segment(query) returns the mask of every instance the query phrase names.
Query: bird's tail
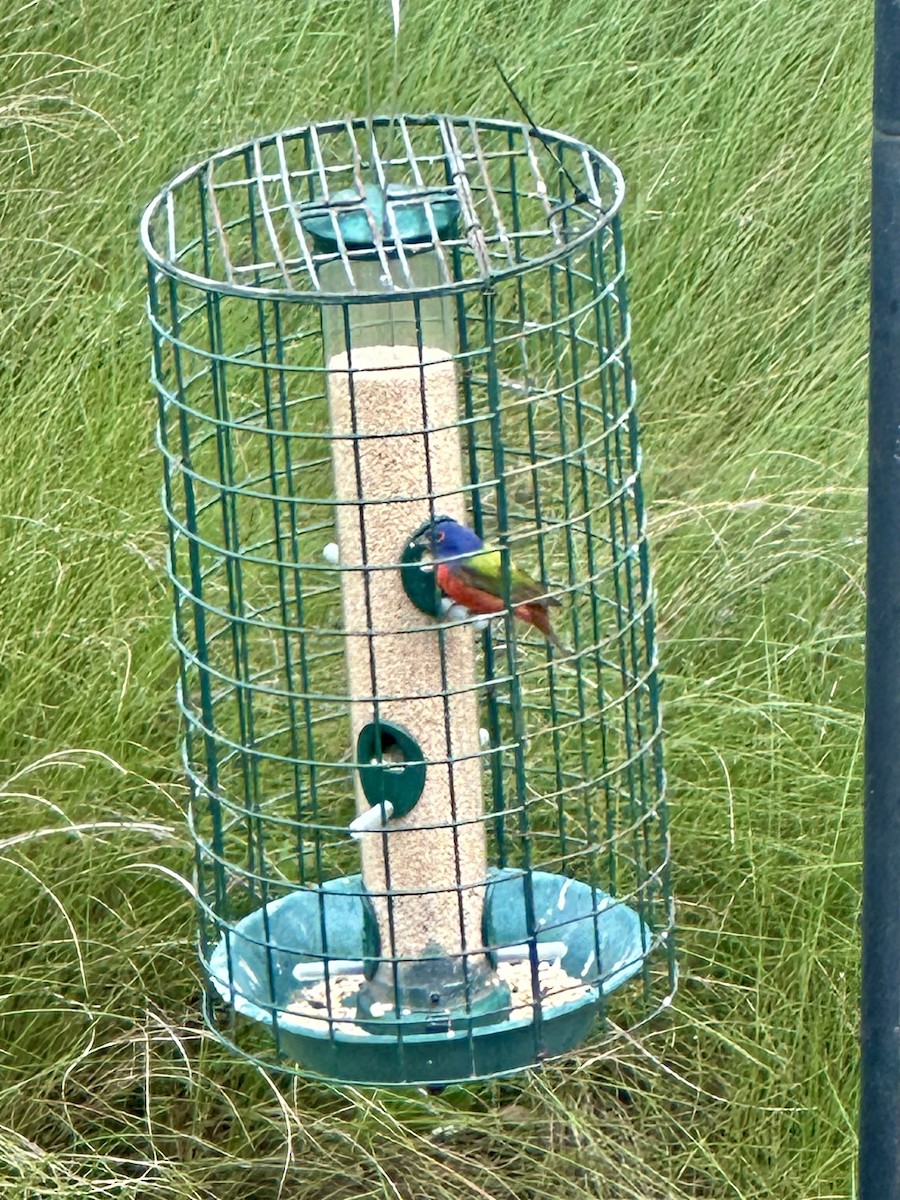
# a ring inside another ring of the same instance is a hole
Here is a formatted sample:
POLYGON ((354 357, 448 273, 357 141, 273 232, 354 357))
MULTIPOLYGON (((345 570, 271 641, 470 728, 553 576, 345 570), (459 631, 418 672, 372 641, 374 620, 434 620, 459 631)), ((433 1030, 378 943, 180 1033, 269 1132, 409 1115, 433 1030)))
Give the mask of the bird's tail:
POLYGON ((561 652, 566 654, 567 650, 553 629, 548 611, 543 605, 534 604, 523 607, 525 619, 532 624, 561 652))

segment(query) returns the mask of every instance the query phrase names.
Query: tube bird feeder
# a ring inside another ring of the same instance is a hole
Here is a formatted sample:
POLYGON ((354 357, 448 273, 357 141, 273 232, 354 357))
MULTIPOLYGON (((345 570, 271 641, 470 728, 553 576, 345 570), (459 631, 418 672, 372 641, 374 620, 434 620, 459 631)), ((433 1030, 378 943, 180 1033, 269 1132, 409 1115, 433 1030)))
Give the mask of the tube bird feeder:
POLYGON ((672 999, 675 973, 655 636, 619 216, 623 180, 609 159, 571 138, 511 122, 442 117, 397 117, 314 124, 224 151, 173 180, 142 219, 170 550, 182 712, 209 1027, 239 1052, 292 1070, 360 1084, 440 1084, 510 1073, 569 1051, 589 1034, 625 983, 617 1024, 635 1024, 672 999))

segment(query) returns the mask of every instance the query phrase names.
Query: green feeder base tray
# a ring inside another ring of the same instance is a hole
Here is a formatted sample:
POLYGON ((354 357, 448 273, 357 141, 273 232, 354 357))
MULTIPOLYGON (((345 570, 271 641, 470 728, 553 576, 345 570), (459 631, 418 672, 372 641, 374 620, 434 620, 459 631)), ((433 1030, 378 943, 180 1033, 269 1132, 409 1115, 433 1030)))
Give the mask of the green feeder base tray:
MULTIPOLYGON (((572 1000, 545 1006, 538 1018, 531 1008, 486 1025, 451 1014, 431 1032, 409 1032, 402 1021, 385 1023, 385 1032, 373 1032, 374 1023, 311 1022, 288 1007, 317 983, 296 981, 294 970, 300 964, 322 961, 324 936, 331 971, 340 972, 340 962, 364 963, 369 974, 373 969, 373 913, 359 874, 330 881, 318 888, 299 890, 247 915, 217 944, 206 967, 215 992, 238 1014, 272 1027, 274 1009, 281 1057, 297 1063, 304 1071, 345 1083, 389 1085, 441 1085, 512 1073, 569 1051, 590 1035, 602 998, 640 971, 652 941, 650 930, 632 909, 583 882, 540 871, 530 875, 537 942, 566 943, 561 965, 568 975, 584 983, 572 1000)), ((525 873, 510 868, 491 871, 485 900, 484 937, 488 946, 512 946, 527 942, 525 873)))

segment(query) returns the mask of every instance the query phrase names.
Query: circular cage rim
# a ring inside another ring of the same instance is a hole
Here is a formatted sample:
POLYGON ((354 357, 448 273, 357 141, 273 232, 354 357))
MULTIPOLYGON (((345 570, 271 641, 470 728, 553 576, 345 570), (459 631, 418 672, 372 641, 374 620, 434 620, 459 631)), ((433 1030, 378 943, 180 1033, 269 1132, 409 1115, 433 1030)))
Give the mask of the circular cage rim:
POLYGON ((588 143, 549 128, 503 118, 483 118, 442 113, 424 114, 403 113, 309 122, 283 130, 254 137, 215 152, 176 175, 160 190, 142 212, 139 230, 144 256, 162 275, 200 291, 256 301, 271 300, 308 304, 320 307, 362 303, 384 302, 384 292, 349 291, 345 293, 332 293, 311 289, 276 288, 237 283, 196 274, 178 265, 157 248, 153 235, 153 225, 171 196, 216 163, 224 163, 253 148, 275 145, 279 139, 296 139, 312 128, 321 133, 337 132, 347 127, 388 126, 399 117, 414 125, 439 125, 442 121, 457 126, 475 125, 488 130, 511 131, 553 141, 586 155, 609 175, 616 191, 609 207, 601 208, 591 196, 586 199, 596 215, 596 221, 570 240, 535 258, 471 278, 428 288, 403 288, 403 297, 410 300, 476 292, 501 281, 522 276, 566 259, 576 250, 595 239, 612 225, 624 202, 625 182, 621 170, 610 157, 588 143))

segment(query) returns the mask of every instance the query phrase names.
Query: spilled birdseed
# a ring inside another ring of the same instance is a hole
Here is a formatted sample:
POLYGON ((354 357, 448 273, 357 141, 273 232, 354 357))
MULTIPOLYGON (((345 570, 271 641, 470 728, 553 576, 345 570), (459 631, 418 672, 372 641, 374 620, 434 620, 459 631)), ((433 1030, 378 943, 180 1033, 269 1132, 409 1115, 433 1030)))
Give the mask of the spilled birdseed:
MULTIPOLYGON (((594 990, 583 981, 570 976, 558 962, 540 962, 538 966, 539 994, 542 1012, 578 1000, 586 999, 594 990)), ((500 963, 497 968, 497 974, 509 988, 512 1002, 511 1018, 515 1019, 527 1016, 532 1012, 535 1004, 531 964, 528 960, 512 963, 500 963)))
MULTIPOLYGON (((331 1016, 335 1023, 335 1033, 366 1037, 370 1031, 356 1024, 356 998, 364 980, 358 975, 333 975, 327 986, 324 980, 297 993, 285 1011, 291 1014, 294 1024, 302 1024, 313 1030, 325 1032, 329 1016, 329 989, 331 998, 331 1016)), ((556 1007, 575 1001, 584 1001, 594 994, 596 989, 569 975, 559 963, 543 962, 538 967, 540 1002, 544 1015, 556 1007)), ((531 964, 527 961, 502 963, 497 966, 497 975, 510 989, 511 1005, 507 1019, 517 1020, 530 1017, 534 1008, 534 998, 531 964)), ((390 1017, 393 1007, 385 1004, 383 1016, 390 1017)), ((405 1009, 402 1016, 412 1016, 411 1010, 405 1009)))
POLYGON ((335 1032, 352 1035, 366 1035, 368 1031, 355 1024, 356 1012, 356 996, 365 979, 358 975, 343 975, 335 974, 327 981, 323 980, 298 992, 285 1011, 291 1014, 295 1023, 300 1023, 320 1032, 325 1030, 329 1015, 329 995, 331 1003, 331 1015, 336 1023, 335 1032))

